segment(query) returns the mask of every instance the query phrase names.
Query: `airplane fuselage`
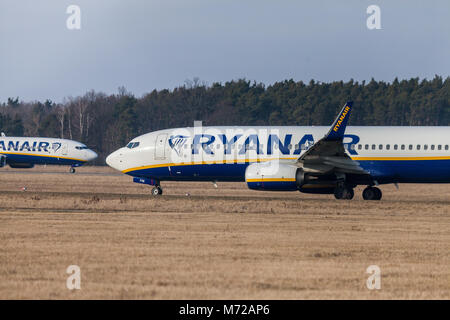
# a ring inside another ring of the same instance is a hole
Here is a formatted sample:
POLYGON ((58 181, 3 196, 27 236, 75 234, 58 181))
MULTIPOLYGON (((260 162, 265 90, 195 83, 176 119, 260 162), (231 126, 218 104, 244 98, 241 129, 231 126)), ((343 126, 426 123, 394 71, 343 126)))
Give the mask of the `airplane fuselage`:
POLYGON ((8 137, 2 136, 0 139, 0 154, 4 163, 14 167, 22 168, 31 167, 35 164, 62 165, 69 165, 73 167, 80 166, 96 158, 97 154, 93 151, 89 149, 83 144, 73 140, 53 138, 29 137, 8 137))
MULTIPOLYGON (((129 145, 114 152, 107 159, 107 164, 133 177, 151 179, 157 181, 173 180, 178 181, 245 181, 246 168, 251 164, 260 162, 275 161, 282 163, 295 163, 304 152, 327 133, 329 127, 321 126, 314 127, 292 126, 293 127, 214 127, 170 129, 157 131, 140 136, 132 140, 129 145)), ((450 183, 450 127, 369 127, 355 126, 347 127, 343 142, 348 156, 359 164, 377 184, 390 183, 450 183)), ((355 184, 370 184, 366 181, 354 181, 355 184)))

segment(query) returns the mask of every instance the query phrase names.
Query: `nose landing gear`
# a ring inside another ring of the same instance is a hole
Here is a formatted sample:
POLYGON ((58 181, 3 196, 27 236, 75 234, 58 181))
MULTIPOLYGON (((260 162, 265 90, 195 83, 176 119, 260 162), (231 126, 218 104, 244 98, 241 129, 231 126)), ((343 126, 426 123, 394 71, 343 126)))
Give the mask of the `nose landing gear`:
POLYGON ((134 177, 132 182, 149 185, 153 186, 151 193, 154 196, 158 196, 162 195, 163 191, 163 190, 160 185, 160 181, 155 179, 148 178, 142 177, 134 177))
POLYGON ((163 191, 161 187, 159 186, 154 186, 156 187, 152 188, 151 193, 154 196, 158 196, 162 195, 163 191))

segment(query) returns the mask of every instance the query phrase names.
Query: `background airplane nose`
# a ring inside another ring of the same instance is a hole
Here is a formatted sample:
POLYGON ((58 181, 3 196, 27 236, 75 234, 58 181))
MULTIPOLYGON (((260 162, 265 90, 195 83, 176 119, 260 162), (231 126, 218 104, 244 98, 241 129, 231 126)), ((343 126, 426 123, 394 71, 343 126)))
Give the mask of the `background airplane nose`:
POLYGON ((95 160, 98 156, 98 154, 92 150, 89 150, 88 158, 88 162, 89 161, 95 160))

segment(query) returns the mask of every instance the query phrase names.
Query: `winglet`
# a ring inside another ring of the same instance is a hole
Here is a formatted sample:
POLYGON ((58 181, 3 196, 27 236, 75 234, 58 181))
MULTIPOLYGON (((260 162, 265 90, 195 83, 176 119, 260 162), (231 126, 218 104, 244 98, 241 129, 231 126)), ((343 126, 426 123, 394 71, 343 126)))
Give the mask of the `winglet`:
POLYGON ((352 101, 348 101, 344 106, 334 122, 333 123, 328 133, 325 135, 324 140, 332 141, 341 140, 342 140, 344 135, 348 120, 350 116, 352 108, 353 103, 352 101))

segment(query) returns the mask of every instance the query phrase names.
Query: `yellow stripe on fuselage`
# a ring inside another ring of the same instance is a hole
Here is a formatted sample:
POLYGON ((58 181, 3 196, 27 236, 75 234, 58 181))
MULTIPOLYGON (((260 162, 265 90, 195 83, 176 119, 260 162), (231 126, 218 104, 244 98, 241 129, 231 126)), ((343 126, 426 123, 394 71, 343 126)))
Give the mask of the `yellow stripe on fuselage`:
POLYGON ((195 165, 218 164, 233 164, 237 163, 260 162, 264 162, 274 160, 295 160, 299 157, 294 157, 292 158, 279 158, 257 159, 244 159, 228 160, 204 161, 195 162, 175 163, 169 163, 150 165, 148 166, 136 167, 124 170, 121 172, 125 173, 133 171, 154 168, 174 166, 184 166, 195 165))
POLYGON ((4 152, 0 151, 0 155, 1 154, 9 155, 8 154, 16 155, 35 156, 53 158, 58 158, 78 161, 85 162, 88 160, 85 160, 74 158, 58 156, 47 155, 37 154, 24 153, 16 152, 4 152))

